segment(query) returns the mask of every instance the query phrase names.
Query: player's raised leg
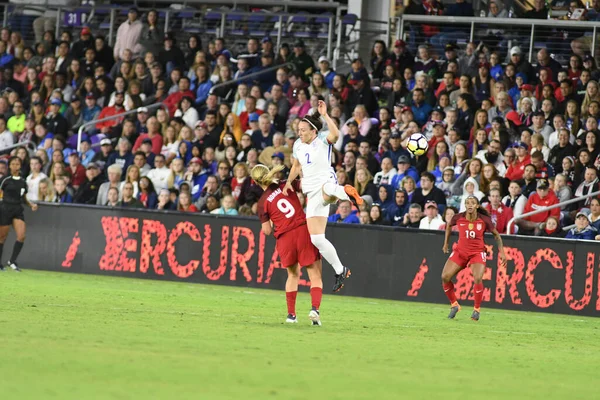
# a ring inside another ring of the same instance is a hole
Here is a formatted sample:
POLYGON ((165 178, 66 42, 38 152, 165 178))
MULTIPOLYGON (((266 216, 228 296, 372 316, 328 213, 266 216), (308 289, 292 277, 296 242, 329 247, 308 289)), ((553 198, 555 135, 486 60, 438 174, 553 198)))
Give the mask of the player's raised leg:
POLYGON ((482 281, 485 270, 485 264, 477 263, 470 265, 474 280, 474 289, 473 287, 474 295, 474 310, 472 314, 471 319, 475 321, 478 321, 480 317, 480 309, 483 297, 484 286, 482 281))
POLYGON ((319 311, 322 298, 322 260, 317 260, 316 262, 309 266, 307 268, 308 275, 311 283, 310 293, 311 297, 311 310, 309 313, 309 318, 312 322, 313 325, 321 325, 320 315, 320 311, 319 311))
POLYGON ((443 289, 446 295, 450 302, 451 306, 451 310, 448 316, 449 319, 453 319, 460 310, 460 306, 457 300, 455 292, 454 285, 451 279, 463 268, 455 262, 450 259, 448 259, 443 269, 441 279, 442 277, 442 283, 443 289))
POLYGON ((287 268, 288 275, 286 283, 286 298, 288 314, 286 321, 288 323, 297 323, 296 312, 296 300, 298 291, 299 271, 298 265, 297 264, 287 268))
POLYGON ((342 265, 336 250, 332 243, 325 237, 325 232, 327 221, 327 217, 316 216, 318 217, 313 217, 307 218, 307 225, 311 240, 313 244, 319 251, 322 256, 331 264, 335 271, 335 281, 333 291, 336 292, 343 288, 345 279, 351 275, 350 269, 342 265))
POLYGON ((354 187, 350 185, 340 186, 333 182, 328 182, 324 184, 322 189, 323 193, 324 202, 328 204, 334 203, 338 200, 351 200, 357 205, 361 205, 364 201, 360 196, 358 192, 354 187))

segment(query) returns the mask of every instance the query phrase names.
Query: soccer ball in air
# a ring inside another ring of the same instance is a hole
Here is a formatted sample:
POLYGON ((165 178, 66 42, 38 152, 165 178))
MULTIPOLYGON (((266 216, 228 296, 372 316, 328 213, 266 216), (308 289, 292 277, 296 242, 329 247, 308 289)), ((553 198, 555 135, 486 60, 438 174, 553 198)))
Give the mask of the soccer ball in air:
POLYGON ((407 145, 407 149, 416 156, 424 155, 428 149, 428 142, 425 136, 419 133, 415 133, 410 136, 407 145))

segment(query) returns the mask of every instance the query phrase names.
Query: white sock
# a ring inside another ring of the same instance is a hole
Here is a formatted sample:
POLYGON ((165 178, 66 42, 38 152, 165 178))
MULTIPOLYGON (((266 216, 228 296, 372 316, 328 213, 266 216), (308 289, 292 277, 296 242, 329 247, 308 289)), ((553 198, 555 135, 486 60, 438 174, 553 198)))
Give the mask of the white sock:
POLYGON ((343 273, 343 266, 338 256, 335 247, 331 243, 325 236, 323 233, 318 235, 310 235, 311 241, 319 250, 321 254, 332 266, 335 271, 338 275, 343 273))
POLYGON ((349 198, 343 187, 332 182, 328 182, 323 185, 323 191, 326 195, 331 196, 333 196, 341 200, 349 200, 349 198))

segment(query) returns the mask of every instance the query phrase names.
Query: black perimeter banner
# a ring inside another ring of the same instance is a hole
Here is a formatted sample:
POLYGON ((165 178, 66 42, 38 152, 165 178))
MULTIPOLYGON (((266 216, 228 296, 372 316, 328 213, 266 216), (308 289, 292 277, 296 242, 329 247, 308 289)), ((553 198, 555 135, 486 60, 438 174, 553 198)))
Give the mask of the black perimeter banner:
MULTIPOLYGON (((277 289, 283 289, 287 275, 279 261, 274 239, 261 233, 259 220, 238 218, 138 210, 112 209, 80 206, 42 205, 36 213, 26 212, 28 226, 27 241, 19 262, 24 268, 115 276, 182 281, 277 289)), ((596 316, 600 315, 600 245, 593 242, 503 236, 508 264, 506 268, 498 266, 497 249, 491 236, 487 240, 488 262, 484 277, 484 307, 596 316)), ((337 248, 341 260, 354 272, 343 291, 344 295, 397 300, 410 300, 446 304, 447 300, 441 287, 441 271, 448 256, 442 253, 443 233, 375 227, 328 225, 327 236, 337 248)), ((465 268, 457 277, 455 283, 458 298, 467 304, 473 300, 471 271, 465 268)), ((323 277, 326 290, 333 284, 333 269, 324 262, 323 277)), ((304 271, 300 282, 301 286, 309 286, 307 275, 304 271)), ((12 232, 6 246, 12 246, 12 232)))

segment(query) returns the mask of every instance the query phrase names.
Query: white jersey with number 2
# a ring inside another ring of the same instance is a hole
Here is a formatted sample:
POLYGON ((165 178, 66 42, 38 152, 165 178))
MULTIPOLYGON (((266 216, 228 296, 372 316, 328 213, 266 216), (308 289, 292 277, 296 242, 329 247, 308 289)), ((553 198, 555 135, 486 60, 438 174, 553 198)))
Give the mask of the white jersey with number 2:
POLYGON ((332 147, 327 140, 327 136, 329 135, 329 131, 317 133, 317 137, 309 144, 304 143, 298 138, 293 147, 293 157, 298 160, 302 168, 302 192, 309 193, 322 189, 323 184, 327 182, 337 182, 337 177, 333 168, 331 165, 332 147))

